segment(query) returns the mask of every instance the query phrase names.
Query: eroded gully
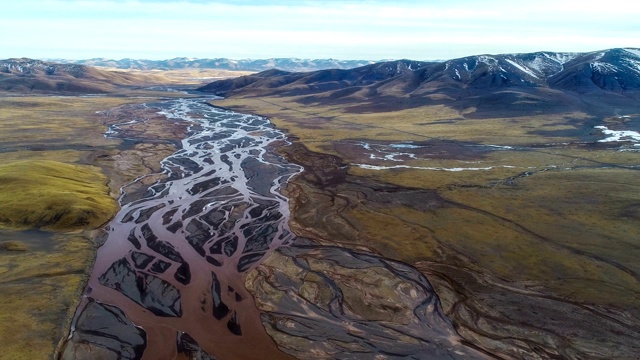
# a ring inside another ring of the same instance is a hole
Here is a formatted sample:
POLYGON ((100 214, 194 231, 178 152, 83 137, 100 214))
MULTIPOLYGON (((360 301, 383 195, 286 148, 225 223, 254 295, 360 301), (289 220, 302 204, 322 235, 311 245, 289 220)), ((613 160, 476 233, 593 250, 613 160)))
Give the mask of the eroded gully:
MULTIPOLYGON (((64 359, 107 358, 140 359, 283 359, 291 357, 282 352, 265 331, 261 314, 244 284, 244 275, 275 249, 293 242, 294 236, 288 228, 289 208, 287 199, 279 192, 284 184, 303 168, 287 162, 268 149, 286 142, 285 134, 273 128, 266 118, 236 113, 209 105, 204 99, 179 99, 146 104, 173 121, 187 121, 193 124, 188 137, 182 141, 180 149, 162 161, 164 179, 153 183, 142 196, 121 198, 121 209, 106 229, 106 241, 98 250, 96 262, 72 324, 71 332, 59 356, 64 359)), ((437 326, 443 328, 442 338, 457 337, 451 323, 443 318, 437 326)), ((443 358, 463 354, 455 345, 443 358)), ((118 137, 118 126, 112 126, 108 134, 118 137)), ((286 294, 287 279, 277 279, 286 294)))

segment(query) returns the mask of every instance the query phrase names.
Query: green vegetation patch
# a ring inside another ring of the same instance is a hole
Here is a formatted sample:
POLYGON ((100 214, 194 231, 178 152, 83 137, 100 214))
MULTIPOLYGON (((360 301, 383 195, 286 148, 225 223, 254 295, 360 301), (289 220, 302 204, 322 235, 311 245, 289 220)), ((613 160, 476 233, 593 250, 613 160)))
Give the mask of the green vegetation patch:
POLYGON ((23 228, 35 227, 58 230, 93 229, 107 222, 117 210, 117 204, 108 194, 107 179, 97 167, 66 164, 47 160, 37 160, 35 161, 19 161, 0 165, 0 201, 3 205, 0 209, 0 227, 23 228))

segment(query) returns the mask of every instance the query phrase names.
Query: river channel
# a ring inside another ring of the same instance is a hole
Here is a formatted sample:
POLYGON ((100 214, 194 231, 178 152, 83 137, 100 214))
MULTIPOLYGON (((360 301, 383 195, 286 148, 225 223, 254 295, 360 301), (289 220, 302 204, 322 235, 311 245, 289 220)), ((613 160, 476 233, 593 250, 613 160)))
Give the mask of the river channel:
MULTIPOLYGON (((162 174, 149 174, 123 186, 119 212, 105 228, 95 264, 71 325, 70 333, 60 352, 60 358, 66 360, 99 359, 302 359, 450 359, 457 358, 474 359, 487 357, 462 339, 442 310, 438 297, 429 282, 416 268, 374 254, 318 243, 308 238, 297 238, 289 228, 290 212, 289 201, 281 192, 289 180, 304 169, 275 154, 274 148, 288 144, 286 136, 263 117, 237 113, 210 105, 207 98, 183 98, 144 104, 145 109, 164 116, 168 122, 186 122, 190 125, 187 136, 174 153, 161 161, 162 174)), ((145 119, 126 119, 110 127, 105 136, 130 140, 125 129, 145 119)), ((363 189, 363 197, 384 200, 386 192, 363 189)))
MULTIPOLYGON (((98 250, 96 262, 72 324, 71 333, 62 352, 62 358, 93 358, 115 356, 127 359, 221 358, 266 359, 285 358, 265 331, 252 297, 243 286, 243 275, 274 249, 293 241, 294 237, 288 227, 289 211, 288 200, 278 192, 289 178, 303 169, 288 162, 267 149, 286 143, 286 136, 263 117, 236 113, 209 105, 204 99, 183 99, 145 104, 172 121, 187 121, 192 123, 188 137, 182 140, 180 149, 162 161, 163 179, 154 183, 137 199, 120 199, 121 209, 107 227, 106 241, 98 250)), ((118 124, 109 129, 107 136, 118 137, 118 124)))

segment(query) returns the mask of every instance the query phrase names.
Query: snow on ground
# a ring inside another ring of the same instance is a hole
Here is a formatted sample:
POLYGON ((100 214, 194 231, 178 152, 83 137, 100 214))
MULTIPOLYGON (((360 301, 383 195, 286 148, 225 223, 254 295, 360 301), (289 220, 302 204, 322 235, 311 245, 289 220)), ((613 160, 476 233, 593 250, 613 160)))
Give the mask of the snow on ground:
POLYGON ((405 160, 396 158, 399 157, 407 157, 411 159, 417 159, 416 155, 415 154, 407 153, 386 153, 386 155, 382 156, 382 157, 375 154, 370 154, 370 159, 375 160, 382 160, 391 161, 402 162, 405 160))
POLYGON ((419 169, 423 170, 444 171, 454 172, 465 171, 473 171, 490 170, 496 168, 515 168, 515 166, 503 165, 505 166, 496 166, 477 168, 465 168, 457 167, 453 168, 435 167, 423 167, 403 165, 387 166, 378 166, 366 164, 352 164, 364 169, 377 170, 381 170, 398 169, 402 168, 407 169, 419 169))
MULTIPOLYGON (((368 155, 371 160, 380 160, 401 162, 405 160, 401 158, 417 159, 416 154, 403 152, 391 151, 386 150, 386 146, 379 146, 379 145, 374 148, 369 143, 363 142, 358 144, 367 150, 375 152, 368 155)), ((397 143, 388 145, 389 148, 396 149, 415 149, 423 147, 419 146, 408 143, 397 143)))
POLYGON ((609 135, 604 139, 599 140, 599 142, 614 142, 625 141, 640 142, 640 133, 635 131, 625 130, 618 131, 609 129, 605 126, 595 126, 595 128, 601 130, 604 135, 609 135))
POLYGON ((596 56, 597 57, 593 60, 595 61, 599 60, 607 53, 605 52, 600 52, 594 56, 596 56))
POLYGON ((393 148, 404 148, 413 149, 422 148, 425 146, 421 146, 405 143, 402 143, 398 144, 390 144, 389 146, 393 148))
POLYGON ((511 146, 495 145, 488 144, 486 145, 481 145, 479 146, 484 146, 493 148, 501 150, 511 150, 515 148, 511 146))

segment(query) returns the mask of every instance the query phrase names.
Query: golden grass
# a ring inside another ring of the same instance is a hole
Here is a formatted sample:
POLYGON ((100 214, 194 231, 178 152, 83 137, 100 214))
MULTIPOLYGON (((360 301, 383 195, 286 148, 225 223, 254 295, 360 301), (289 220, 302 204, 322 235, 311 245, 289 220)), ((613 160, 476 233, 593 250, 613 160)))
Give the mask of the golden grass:
POLYGON ((36 161, 21 161, 0 165, 0 201, 4 204, 0 210, 0 224, 5 227, 24 228, 34 227, 61 230, 70 230, 79 228, 92 229, 104 224, 117 210, 117 203, 108 195, 107 180, 96 167, 73 165, 45 160, 36 161))
POLYGON ((29 249, 28 245, 18 241, 3 241, 1 242, 0 243, 0 251, 25 251, 29 249))
POLYGON ((9 148, 16 147, 21 149, 39 147, 44 148, 59 144, 68 148, 74 145, 107 146, 117 144, 114 140, 105 139, 103 135, 106 130, 105 126, 101 125, 96 114, 97 110, 106 110, 124 103, 133 102, 129 99, 108 97, 85 98, 73 97, 0 97, 0 142, 3 148, 9 148))
POLYGON ((118 69, 103 67, 95 67, 99 69, 114 72, 123 72, 135 75, 150 83, 156 83, 164 85, 205 85, 216 80, 233 77, 248 75, 255 73, 250 71, 240 71, 213 69, 186 69, 164 70, 147 70, 125 69, 118 69))
MULTIPOLYGON (((275 125, 290 132, 297 137, 313 151, 332 152, 328 142, 349 139, 402 140, 422 141, 432 139, 449 139, 499 145, 526 145, 546 143, 550 140, 547 136, 529 133, 545 124, 544 130, 560 130, 573 128, 565 123, 569 120, 582 120, 589 117, 581 112, 562 114, 532 116, 515 118, 465 119, 462 112, 443 105, 426 106, 389 112, 351 113, 345 111, 347 106, 303 105, 297 102, 302 99, 298 97, 261 97, 259 98, 232 98, 214 101, 216 105, 268 116, 275 125)), ((572 139, 564 137, 556 137, 553 142, 566 142, 572 139)))
POLYGON ((0 335, 3 345, 1 359, 50 359, 55 350, 58 340, 65 336, 63 326, 67 316, 71 316, 78 298, 93 256, 94 250, 90 242, 85 238, 75 235, 58 235, 53 241, 51 250, 30 250, 27 243, 15 241, 27 249, 23 251, 0 251, 0 291, 2 295, 0 310, 0 335))
POLYGON ((637 165, 637 154, 630 152, 621 152, 613 150, 601 150, 597 151, 575 148, 558 149, 498 151, 486 153, 483 158, 472 160, 435 159, 409 160, 402 163, 410 166, 436 168, 493 168, 489 170, 448 171, 415 169, 406 168, 382 171, 362 168, 355 166, 349 167, 349 173, 358 176, 363 176, 402 186, 427 189, 444 189, 453 186, 464 186, 492 187, 503 182, 509 178, 516 177, 526 172, 530 173, 568 171, 572 169, 605 167, 609 166, 630 167, 637 165))
POLYGON ((636 272, 640 271, 638 264, 640 231, 636 225, 640 214, 630 211, 640 204, 640 184, 637 180, 637 171, 614 169, 585 169, 568 171, 550 171, 520 180, 518 186, 487 188, 476 187, 458 188, 442 191, 444 197, 470 208, 442 211, 429 221, 438 236, 461 252, 474 259, 475 263, 504 278, 525 281, 536 281, 538 286, 549 289, 553 293, 575 301, 613 305, 637 306, 640 289, 635 278, 614 263, 636 272))

